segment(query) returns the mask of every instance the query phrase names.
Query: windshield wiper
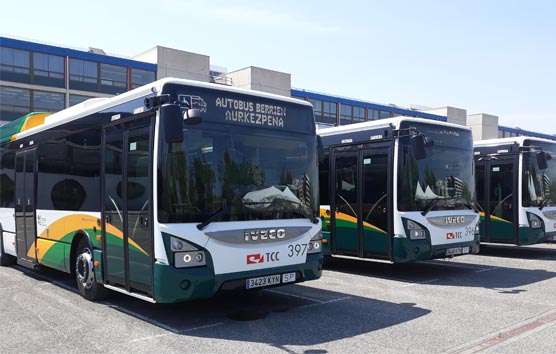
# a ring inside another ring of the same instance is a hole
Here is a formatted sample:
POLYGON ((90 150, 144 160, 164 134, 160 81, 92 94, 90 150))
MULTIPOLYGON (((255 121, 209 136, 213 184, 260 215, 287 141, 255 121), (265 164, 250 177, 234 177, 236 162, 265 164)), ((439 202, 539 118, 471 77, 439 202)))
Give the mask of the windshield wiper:
POLYGON ((282 209, 284 210, 280 210, 280 212, 284 213, 288 212, 297 214, 306 218, 310 220, 313 224, 316 224, 320 221, 315 216, 301 209, 282 209))
POLYGON ((474 201, 468 201, 466 200, 460 204, 470 208, 471 209, 478 213, 483 212, 484 212, 479 204, 474 201))
MULTIPOLYGON (((291 212, 296 213, 299 215, 303 216, 308 219, 314 224, 316 224, 319 222, 318 219, 313 214, 306 211, 300 208, 298 209, 288 209, 276 210, 274 211, 285 212, 291 212)), ((274 205, 281 203, 291 203, 304 207, 305 205, 301 202, 289 200, 287 199, 277 198, 272 201, 271 204, 274 205)))
POLYGON ((435 198, 421 211, 421 215, 425 216, 425 215, 433 209, 438 203, 441 199, 439 198, 435 198))
POLYGON ((542 210, 551 199, 549 198, 543 198, 540 205, 538 206, 539 210, 542 210))
POLYGON ((227 205, 221 208, 207 218, 207 219, 200 223, 196 225, 196 226, 198 230, 202 230, 204 229, 211 223, 219 217, 229 212, 231 208, 231 204, 227 204, 227 205))

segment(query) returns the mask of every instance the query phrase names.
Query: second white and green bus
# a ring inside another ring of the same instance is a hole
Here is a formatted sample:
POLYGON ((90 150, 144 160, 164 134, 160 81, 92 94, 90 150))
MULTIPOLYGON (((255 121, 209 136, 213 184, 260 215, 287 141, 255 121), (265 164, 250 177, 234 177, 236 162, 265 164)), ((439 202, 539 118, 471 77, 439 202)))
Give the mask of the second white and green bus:
POLYGON ((473 161, 473 145, 471 132, 469 128, 443 122, 409 117, 399 117, 390 119, 367 122, 332 128, 318 129, 324 147, 325 157, 319 168, 320 178, 321 216, 324 220, 323 231, 323 248, 325 255, 399 263, 457 256, 479 252, 479 213, 474 203, 475 184, 473 161))

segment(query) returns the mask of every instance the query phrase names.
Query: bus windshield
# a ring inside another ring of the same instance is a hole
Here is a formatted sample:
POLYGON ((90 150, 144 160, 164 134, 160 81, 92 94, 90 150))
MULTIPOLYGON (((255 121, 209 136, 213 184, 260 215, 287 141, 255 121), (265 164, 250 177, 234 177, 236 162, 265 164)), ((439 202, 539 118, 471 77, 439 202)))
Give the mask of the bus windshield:
POLYGON ((203 123, 202 124, 184 129, 184 142, 168 145, 161 164, 162 175, 159 184, 159 221, 171 223, 184 222, 228 221, 281 219, 290 218, 313 218, 317 213, 317 185, 315 148, 317 139, 313 135, 243 126, 203 123))
POLYGON ((408 121, 401 124, 401 129, 415 128, 417 132, 423 134, 434 141, 434 145, 426 148, 427 157, 419 160, 415 159, 409 137, 401 137, 399 143, 398 166, 398 211, 420 211, 427 212, 431 210, 450 210, 471 209, 474 198, 475 188, 473 161, 473 146, 471 132, 466 130, 439 125, 417 123, 408 121))
POLYGON ((543 142, 526 140, 523 146, 531 146, 540 147, 543 152, 550 154, 551 158, 547 163, 548 167, 543 170, 539 169, 536 155, 537 151, 527 152, 523 152, 523 160, 522 183, 523 190, 522 195, 522 203, 524 207, 535 207, 556 206, 556 144, 552 144, 543 142))

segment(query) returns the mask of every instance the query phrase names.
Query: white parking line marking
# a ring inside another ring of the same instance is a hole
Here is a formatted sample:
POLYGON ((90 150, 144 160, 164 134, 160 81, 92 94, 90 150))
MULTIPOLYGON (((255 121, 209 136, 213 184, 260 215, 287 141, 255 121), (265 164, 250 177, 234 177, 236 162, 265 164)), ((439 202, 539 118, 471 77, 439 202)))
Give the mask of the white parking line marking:
POLYGON ((323 301, 316 299, 304 296, 292 294, 291 293, 283 292, 275 290, 266 289, 265 291, 266 291, 282 295, 287 296, 303 299, 314 302, 320 303, 324 303, 323 301))
POLYGON ((299 307, 299 309, 303 309, 311 307, 320 306, 332 303, 346 300, 352 298, 348 296, 345 297, 334 299, 331 300, 318 303, 306 305, 299 307))
POLYGON ((212 324, 196 327, 192 328, 183 330, 180 330, 179 333, 185 333, 199 330, 204 329, 211 328, 223 325, 225 323, 221 322, 216 323, 212 324))
POLYGON ((492 268, 483 269, 475 271, 476 273, 487 272, 485 271, 490 271, 495 270, 500 268, 498 267, 490 267, 492 268))
POLYGON ((435 278, 437 279, 433 279, 425 281, 419 282, 415 282, 408 284, 407 284, 401 287, 409 287, 417 285, 426 284, 428 284, 439 280, 441 279, 435 278))
POLYGON ((180 331, 181 330, 170 326, 138 313, 107 302, 100 302, 112 308, 137 318, 148 323, 154 324, 154 325, 162 328, 168 331, 175 333, 179 333, 180 331))

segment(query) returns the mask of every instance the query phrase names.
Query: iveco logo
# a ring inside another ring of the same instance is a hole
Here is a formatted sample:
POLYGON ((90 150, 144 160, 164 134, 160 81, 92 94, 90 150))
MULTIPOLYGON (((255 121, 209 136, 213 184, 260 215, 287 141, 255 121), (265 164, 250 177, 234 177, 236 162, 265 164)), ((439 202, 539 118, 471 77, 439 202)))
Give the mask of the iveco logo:
POLYGON ((279 239, 283 239, 286 237, 286 233, 284 229, 257 229, 253 230, 246 230, 244 233, 244 242, 258 241, 271 240, 279 239))
POLYGON ((447 216, 444 218, 445 224, 461 224, 465 223, 465 216, 447 216))

